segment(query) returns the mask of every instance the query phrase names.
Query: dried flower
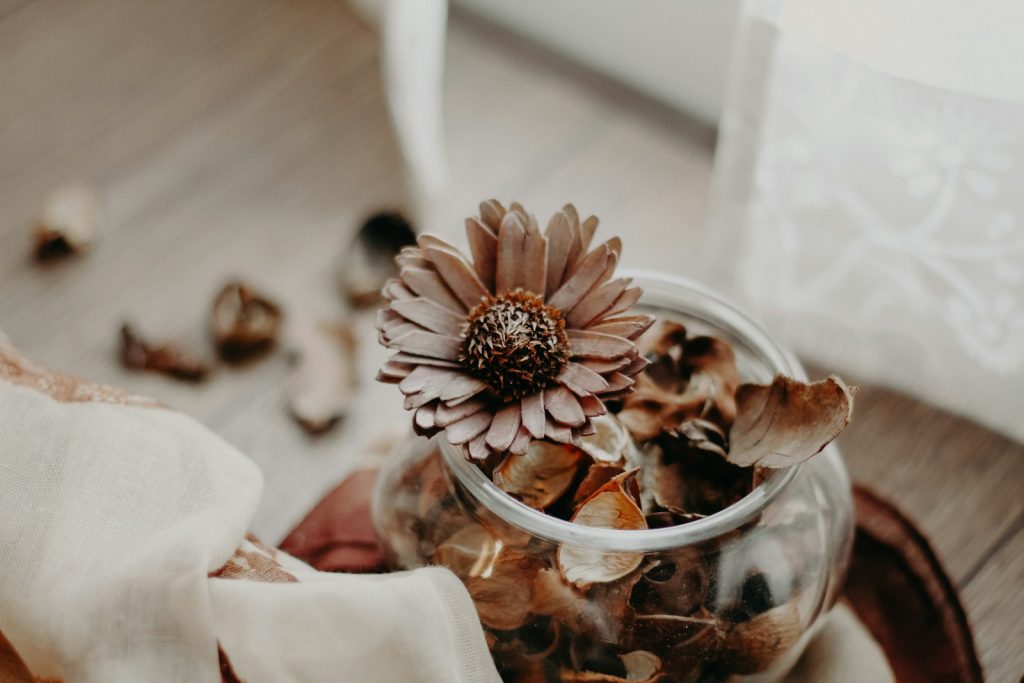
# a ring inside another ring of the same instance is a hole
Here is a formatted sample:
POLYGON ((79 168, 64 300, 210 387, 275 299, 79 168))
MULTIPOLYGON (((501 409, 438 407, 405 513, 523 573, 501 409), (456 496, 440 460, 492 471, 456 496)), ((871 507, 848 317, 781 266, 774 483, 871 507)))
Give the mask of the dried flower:
POLYGON ((179 345, 170 343, 154 343, 145 341, 130 324, 124 323, 121 328, 120 337, 119 358, 124 368, 155 371, 180 380, 195 382, 204 380, 212 368, 209 361, 198 354, 179 345))
POLYGON ((293 417, 309 434, 320 434, 333 428, 345 415, 354 396, 357 380, 355 369, 355 338, 351 330, 344 324, 313 324, 301 327, 295 337, 298 352, 294 368, 285 388, 286 401, 293 417))
POLYGON ((398 274, 394 258, 403 247, 415 245, 416 233, 408 219, 399 212, 382 211, 367 218, 338 262, 337 279, 339 288, 354 307, 366 307, 378 304, 381 299, 381 290, 388 279, 398 274))
POLYGON ((84 251, 92 247, 99 235, 102 210, 101 199, 94 189, 82 184, 71 184, 56 189, 47 199, 42 213, 34 229, 35 256, 38 261, 49 260, 84 251))
POLYGON ((481 203, 480 217, 466 220, 472 262, 451 245, 431 235, 420 236, 417 247, 405 247, 396 259, 401 274, 386 284, 383 293, 389 304, 377 318, 381 342, 396 352, 377 375, 380 380, 399 384, 418 433, 429 435, 444 430, 452 444, 465 444, 470 456, 481 461, 493 452, 525 453, 533 438, 580 445, 582 437, 595 431, 592 419, 607 412, 603 401, 627 394, 647 361, 639 355, 634 342, 654 321, 650 316, 624 316, 642 293, 626 279, 611 280, 622 247, 618 237, 589 249, 598 219, 591 217, 581 223, 575 208, 568 204, 550 220, 545 234, 518 203, 507 209, 494 200, 481 203))
POLYGON ((281 308, 274 302, 266 298, 248 285, 239 281, 232 281, 219 292, 214 301, 211 314, 211 328, 217 350, 223 360, 233 363, 238 363, 253 359, 266 353, 275 346, 283 316, 281 308))

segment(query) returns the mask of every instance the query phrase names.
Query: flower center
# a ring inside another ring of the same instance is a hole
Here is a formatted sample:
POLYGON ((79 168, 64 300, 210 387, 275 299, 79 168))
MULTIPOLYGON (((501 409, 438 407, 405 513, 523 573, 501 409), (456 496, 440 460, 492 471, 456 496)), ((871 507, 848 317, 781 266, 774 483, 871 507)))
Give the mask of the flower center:
POLYGON ((559 311, 545 305, 540 297, 518 288, 494 297, 488 297, 470 312, 460 352, 460 361, 469 373, 485 381, 504 401, 509 402, 537 392, 550 385, 568 360, 568 342, 564 329, 564 321, 559 311))

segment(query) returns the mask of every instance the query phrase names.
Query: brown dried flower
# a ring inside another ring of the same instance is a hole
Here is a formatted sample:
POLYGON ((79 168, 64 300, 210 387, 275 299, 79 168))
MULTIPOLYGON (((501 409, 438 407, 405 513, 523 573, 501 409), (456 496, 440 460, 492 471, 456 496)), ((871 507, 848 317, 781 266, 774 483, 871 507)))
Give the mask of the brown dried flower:
POLYGON ((222 359, 228 362, 237 363, 253 359, 269 351, 275 344, 282 324, 283 314, 279 305, 263 296, 250 286, 238 280, 229 283, 219 292, 214 301, 211 314, 211 328, 217 350, 222 359))
POLYGON ((179 345, 170 343, 154 343, 144 340, 138 332, 129 324, 125 323, 121 326, 120 337, 119 358, 123 366, 130 369, 155 371, 180 380, 195 382, 204 380, 212 368, 210 362, 198 354, 179 345))
POLYGON ((572 204, 555 214, 542 235, 535 218, 514 202, 508 210, 494 199, 481 204, 479 217, 466 220, 472 262, 449 244, 431 235, 420 236, 417 247, 404 248, 396 259, 401 275, 385 284, 384 295, 389 304, 377 318, 381 342, 396 352, 380 371, 378 380, 399 384, 418 433, 429 435, 444 430, 452 444, 465 444, 471 457, 481 460, 503 451, 524 454, 533 438, 580 445, 580 438, 594 432, 593 418, 606 413, 603 401, 629 393, 635 377, 647 364, 633 343, 654 321, 649 315, 624 316, 642 293, 626 279, 611 280, 622 246, 617 237, 590 249, 597 221, 595 216, 581 222, 572 204))

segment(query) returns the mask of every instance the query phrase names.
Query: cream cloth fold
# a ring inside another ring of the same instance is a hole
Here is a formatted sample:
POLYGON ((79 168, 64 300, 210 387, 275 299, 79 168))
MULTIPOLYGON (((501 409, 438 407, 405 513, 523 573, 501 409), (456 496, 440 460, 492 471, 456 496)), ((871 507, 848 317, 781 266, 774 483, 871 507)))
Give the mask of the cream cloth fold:
MULTIPOLYGON (((260 472, 248 459, 193 420, 138 397, 43 370, 18 356, 0 337, 0 635, 0 680, 85 682, 156 681, 357 681, 361 683, 488 683, 499 681, 469 596, 454 574, 440 567, 376 576, 323 573, 244 534, 263 486, 260 472)), ((881 650, 845 606, 830 615, 786 682, 885 683, 893 679, 881 650)))
MULTIPOLYGON (((253 547, 244 535, 262 488, 262 475, 248 459, 190 418, 108 388, 84 383, 33 366, 0 340, 0 630, 35 679, 113 683, 121 681, 219 681, 226 665, 243 681, 477 682, 498 680, 471 602, 458 580, 446 569, 434 568, 393 575, 367 576, 320 573, 278 551, 253 547)), ((0 656, 0 674, 15 675, 16 660, 0 656)))

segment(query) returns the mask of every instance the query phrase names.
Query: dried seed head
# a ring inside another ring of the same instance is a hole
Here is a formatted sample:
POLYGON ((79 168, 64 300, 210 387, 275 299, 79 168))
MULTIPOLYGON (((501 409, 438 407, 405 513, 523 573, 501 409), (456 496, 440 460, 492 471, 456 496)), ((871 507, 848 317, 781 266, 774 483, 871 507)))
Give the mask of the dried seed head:
POLYGON ((550 385, 568 360, 568 340, 564 329, 565 324, 559 311, 546 305, 540 297, 524 290, 519 289, 484 299, 470 314, 463 338, 459 360, 471 374, 485 381, 504 401, 512 401, 537 392, 550 385))

